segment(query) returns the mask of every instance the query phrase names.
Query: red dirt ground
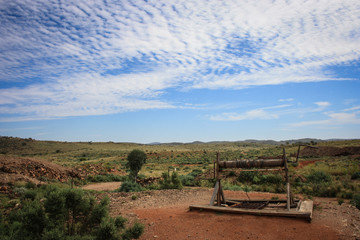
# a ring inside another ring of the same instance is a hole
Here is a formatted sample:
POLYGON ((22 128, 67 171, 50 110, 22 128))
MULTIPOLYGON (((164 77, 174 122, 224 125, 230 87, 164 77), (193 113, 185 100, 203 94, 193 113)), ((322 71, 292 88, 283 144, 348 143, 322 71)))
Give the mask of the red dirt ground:
MULTIPOLYGON (((176 240, 191 239, 206 239, 210 240, 221 239, 262 239, 266 240, 291 239, 319 239, 335 240, 360 239, 360 211, 348 203, 344 203, 340 206, 335 199, 314 198, 315 208, 313 214, 313 219, 311 223, 301 219, 274 217, 264 217, 248 215, 227 214, 194 210, 189 212, 189 205, 196 204, 208 204, 212 193, 212 189, 200 189, 170 190, 153 191, 137 193, 104 193, 100 195, 108 195, 111 200, 111 215, 121 215, 129 218, 131 223, 137 220, 145 224, 145 233, 140 239, 144 240, 153 239, 172 239, 176 240), (136 200, 132 200, 132 196, 136 196, 136 200)), ((249 192, 251 199, 269 199, 273 197, 283 198, 286 196, 277 194, 249 192)), ((238 191, 225 191, 225 197, 236 199, 246 199, 245 193, 238 191)))

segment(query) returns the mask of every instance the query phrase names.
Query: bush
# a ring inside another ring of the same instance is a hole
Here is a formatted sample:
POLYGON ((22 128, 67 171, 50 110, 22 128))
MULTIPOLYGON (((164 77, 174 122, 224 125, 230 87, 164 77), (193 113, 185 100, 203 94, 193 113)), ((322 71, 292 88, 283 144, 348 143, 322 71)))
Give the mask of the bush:
POLYGON ((121 192, 138 192, 142 191, 142 189, 140 185, 138 183, 130 181, 126 181, 125 183, 124 181, 118 191, 121 192))
POLYGON ((283 177, 279 174, 269 174, 265 175, 261 175, 260 179, 260 183, 265 184, 280 184, 284 183, 284 181, 283 177))
POLYGON ((354 191, 356 192, 356 190, 353 190, 353 191, 348 189, 346 189, 346 188, 344 185, 345 188, 341 187, 340 186, 340 191, 338 193, 336 197, 344 199, 352 199, 354 194, 354 191))
POLYGON ((182 185, 185 186, 195 186, 195 180, 194 182, 195 178, 193 176, 189 175, 183 175, 180 177, 182 185))
POLYGON ((244 190, 239 186, 237 185, 233 185, 226 182, 223 186, 223 189, 226 190, 236 191, 240 191, 244 190))
POLYGON ((127 221, 127 219, 121 216, 119 216, 115 218, 115 225, 116 227, 121 229, 125 228, 125 224, 127 221))
POLYGON ((252 171, 241 171, 237 179, 239 182, 246 183, 255 183, 254 180, 255 177, 258 177, 259 179, 260 174, 258 172, 252 171))
POLYGON ((177 173, 178 172, 173 172, 171 177, 171 181, 174 188, 177 189, 182 189, 182 187, 183 187, 180 179, 177 173))
POLYGON ((202 174, 202 170, 196 169, 189 173, 190 174, 180 176, 181 182, 183 186, 199 186, 201 182, 195 181, 195 178, 201 174, 202 174))
POLYGON ((351 179, 353 180, 360 179, 360 172, 356 172, 352 174, 351 179))
POLYGON ((137 239, 143 234, 144 230, 144 225, 137 222, 135 222, 135 224, 131 227, 126 230, 122 236, 123 240, 137 239))
POLYGON ((360 194, 355 194, 353 197, 352 201, 351 199, 351 204, 355 206, 356 208, 360 210, 360 194))
POLYGON ((339 195, 341 191, 341 185, 337 184, 332 184, 332 182, 331 175, 322 171, 320 171, 312 170, 308 176, 307 174, 307 179, 308 185, 302 187, 302 192, 308 195, 316 196, 321 197, 334 197, 339 196, 339 195))
POLYGON ((15 239, 41 239, 41 236, 47 224, 47 218, 44 210, 41 205, 40 201, 26 201, 21 209, 12 216, 12 220, 17 223, 15 234, 15 239))
POLYGON ((114 221, 112 219, 106 218, 101 222, 101 223, 99 228, 97 229, 96 234, 96 240, 116 240, 120 239, 120 235, 114 221))
POLYGON ((36 196, 37 196, 37 192, 34 190, 32 189, 28 189, 30 190, 26 190, 23 195, 22 197, 25 199, 35 200, 36 196))
POLYGON ((162 175, 162 180, 159 181, 161 190, 162 189, 182 189, 182 187, 183 187, 180 179, 177 173, 175 172, 173 172, 171 177, 169 176, 167 172, 163 172, 162 175))
POLYGON ((22 197, 20 207, 13 210, 6 216, 0 215, 0 239, 36 239, 43 239, 47 240, 56 239, 79 240, 112 239, 121 239, 122 234, 133 238, 137 238, 142 234, 143 230, 136 224, 129 228, 125 227, 126 219, 121 217, 113 218, 109 217, 109 198, 105 197, 97 204, 95 198, 80 189, 61 188, 49 185, 33 190, 37 194, 31 194, 34 198, 26 198, 22 197))
POLYGON ((128 161, 126 166, 130 169, 130 175, 134 180, 135 181, 137 177, 138 173, 146 162, 147 157, 145 152, 144 152, 140 150, 136 149, 132 151, 131 151, 127 157, 127 159, 128 161))
POLYGON ((86 179, 87 182, 112 182, 119 181, 117 182, 125 181, 127 178, 127 176, 122 176, 111 174, 108 174, 104 175, 88 175, 86 179))
POLYGON ((307 181, 314 184, 329 183, 331 182, 331 175, 322 171, 318 171, 312 170, 310 174, 307 177, 307 181))

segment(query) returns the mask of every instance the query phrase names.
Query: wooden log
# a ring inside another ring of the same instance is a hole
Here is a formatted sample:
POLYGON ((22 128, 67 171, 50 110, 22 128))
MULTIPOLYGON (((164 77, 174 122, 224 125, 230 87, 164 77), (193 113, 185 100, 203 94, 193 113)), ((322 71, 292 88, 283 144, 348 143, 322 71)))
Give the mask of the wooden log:
MULTIPOLYGON (((270 171, 268 172, 275 171, 283 171, 286 169, 284 168, 280 168, 272 169, 266 168, 268 169, 247 169, 235 170, 235 172, 256 172, 254 171, 258 172, 259 171, 266 172, 270 171)), ((222 172, 227 172, 234 171, 233 169, 223 169, 222 172)))
POLYGON ((259 159, 255 160, 245 160, 225 161, 219 161, 218 164, 220 168, 243 168, 247 169, 252 168, 264 168, 279 167, 283 167, 285 163, 284 159, 259 159))

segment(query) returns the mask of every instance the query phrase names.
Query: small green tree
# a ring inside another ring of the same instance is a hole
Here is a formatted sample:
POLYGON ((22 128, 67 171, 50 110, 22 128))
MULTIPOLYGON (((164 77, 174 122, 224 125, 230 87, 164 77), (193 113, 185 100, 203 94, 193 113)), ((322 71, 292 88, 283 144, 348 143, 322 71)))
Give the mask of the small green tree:
MULTIPOLYGON (((4 216, 1 210, 0 213, 0 239, 8 240, 12 239, 37 240, 56 240, 60 239, 75 240, 109 240, 113 239, 120 240, 135 239, 140 237, 144 230, 144 225, 136 223, 131 226, 125 226, 126 219, 120 216, 113 218, 109 215, 109 208, 110 200, 107 196, 98 203, 92 195, 80 189, 62 188, 50 185, 44 187, 35 189, 35 196, 33 201, 32 198, 20 197, 19 208, 14 209, 4 216)), ((4 207, 3 202, 0 202, 0 210, 4 207)))
POLYGON ((130 170, 130 179, 135 181, 138 175, 138 173, 146 162, 147 157, 145 152, 144 152, 140 150, 136 149, 132 151, 131 151, 128 156, 127 158, 128 162, 127 161, 127 166, 130 170))
POLYGON ((171 177, 169 176, 167 172, 163 172, 162 175, 162 180, 159 181, 161 190, 162 189, 182 189, 183 187, 180 179, 177 173, 175 172, 172 173, 171 177))

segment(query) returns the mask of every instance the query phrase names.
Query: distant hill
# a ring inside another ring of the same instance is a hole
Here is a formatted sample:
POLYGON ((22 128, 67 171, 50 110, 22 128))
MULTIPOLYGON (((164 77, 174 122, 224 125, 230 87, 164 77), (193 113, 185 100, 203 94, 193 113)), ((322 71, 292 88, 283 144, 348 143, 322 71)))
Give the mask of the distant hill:
MULTIPOLYGON (((273 146, 304 143, 314 144, 322 142, 337 141, 356 140, 354 139, 327 139, 327 140, 311 138, 304 138, 300 139, 296 139, 278 141, 272 140, 263 140, 249 139, 237 141, 213 141, 205 142, 201 141, 185 142, 167 142, 169 143, 153 142, 144 145, 155 146, 162 145, 167 146, 190 145, 238 145, 236 146, 245 145, 273 145, 273 146)), ((24 147, 30 143, 46 143, 52 145, 63 143, 75 143, 82 144, 86 143, 93 144, 115 144, 132 145, 134 146, 139 145, 143 145, 145 144, 122 142, 75 142, 71 142, 49 141, 42 141, 29 138, 26 139, 15 137, 0 136, 0 150, 5 148, 13 148, 15 149, 24 147)))

